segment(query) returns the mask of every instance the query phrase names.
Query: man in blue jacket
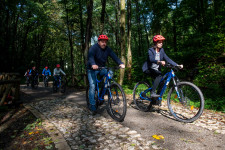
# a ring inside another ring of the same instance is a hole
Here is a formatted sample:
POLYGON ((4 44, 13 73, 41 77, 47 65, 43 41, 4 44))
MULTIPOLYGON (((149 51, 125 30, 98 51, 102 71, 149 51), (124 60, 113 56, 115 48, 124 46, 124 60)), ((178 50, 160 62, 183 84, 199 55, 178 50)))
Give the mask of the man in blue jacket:
POLYGON ((87 71, 88 78, 89 82, 89 98, 90 104, 89 109, 94 112, 96 111, 96 103, 94 99, 95 92, 96 78, 97 74, 104 75, 108 72, 107 71, 106 69, 98 70, 97 71, 98 67, 105 67, 106 62, 109 55, 121 68, 125 68, 125 66, 123 62, 121 62, 121 61, 112 50, 111 48, 107 46, 108 38, 106 35, 100 35, 98 38, 98 43, 94 44, 89 50, 88 56, 87 71))
MULTIPOLYGON (((51 76, 51 73, 50 68, 49 70, 47 66, 43 69, 42 73, 43 77, 43 82, 45 83, 47 80, 48 82, 48 76, 51 76), (46 77, 47 75, 47 79, 46 77), (45 81, 45 80, 46 80, 46 81, 45 81)), ((49 84, 45 85, 48 86, 48 85, 49 84)))
POLYGON ((51 73, 50 68, 49 70, 47 66, 43 69, 42 74, 44 76, 51 76, 51 73))
POLYGON ((148 74, 155 79, 154 82, 151 93, 151 97, 157 97, 161 96, 155 93, 157 92, 155 92, 162 78, 161 68, 161 64, 163 66, 165 66, 165 61, 170 64, 174 66, 180 66, 178 67, 182 69, 183 67, 183 65, 179 65, 169 58, 164 51, 163 47, 162 49, 163 43, 163 41, 166 39, 161 35, 155 35, 153 38, 153 40, 154 46, 148 50, 148 57, 147 61, 143 64, 142 69, 144 73, 148 74))

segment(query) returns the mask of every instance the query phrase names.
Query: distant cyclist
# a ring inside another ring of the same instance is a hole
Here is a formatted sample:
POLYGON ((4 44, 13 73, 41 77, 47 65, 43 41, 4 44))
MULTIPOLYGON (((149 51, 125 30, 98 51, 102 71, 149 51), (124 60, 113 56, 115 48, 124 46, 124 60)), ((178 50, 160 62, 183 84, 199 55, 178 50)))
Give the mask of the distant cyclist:
POLYGON ((54 70, 53 74, 54 78, 55 82, 56 81, 61 77, 60 74, 61 73, 65 76, 66 76, 65 72, 60 68, 60 64, 57 64, 55 69, 54 70))
MULTIPOLYGON (((42 72, 43 78, 44 83, 46 83, 45 79, 46 80, 48 80, 48 77, 51 76, 51 72, 50 69, 48 69, 47 65, 43 70, 42 72)), ((48 84, 46 84, 44 85, 48 86, 48 84)))
POLYGON ((44 76, 51 76, 51 73, 50 68, 49 70, 47 66, 43 69, 42 74, 44 76))
POLYGON ((34 86, 34 83, 39 83, 37 82, 33 82, 36 81, 38 80, 38 74, 39 76, 38 71, 38 69, 37 71, 35 66, 33 66, 29 73, 30 79, 32 80, 31 85, 34 86))
POLYGON ((38 76, 38 71, 37 71, 35 66, 33 66, 29 73, 30 76, 33 77, 38 76))
POLYGON ((142 69, 144 73, 148 74, 152 77, 154 78, 154 82, 151 93, 151 97, 158 97, 161 95, 156 94, 156 90, 162 78, 161 68, 161 64, 163 66, 165 66, 165 61, 174 66, 178 66, 181 68, 183 68, 183 65, 179 65, 169 58, 164 51, 163 47, 162 49, 163 43, 163 41, 166 39, 161 35, 155 35, 153 38, 153 40, 154 46, 148 50, 148 56, 147 61, 143 64, 142 69))

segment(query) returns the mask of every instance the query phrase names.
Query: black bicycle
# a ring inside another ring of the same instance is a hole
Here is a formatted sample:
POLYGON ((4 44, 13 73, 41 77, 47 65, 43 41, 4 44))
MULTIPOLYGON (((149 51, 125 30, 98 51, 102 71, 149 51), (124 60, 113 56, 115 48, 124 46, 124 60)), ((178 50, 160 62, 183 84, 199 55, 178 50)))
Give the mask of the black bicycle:
POLYGON ((28 87, 30 83, 30 79, 29 75, 26 75, 25 78, 26 81, 25 82, 27 85, 28 87))
POLYGON ((39 84, 39 78, 38 80, 39 76, 37 75, 33 76, 31 76, 31 86, 33 89, 37 89, 39 84))
POLYGON ((43 75, 43 80, 45 87, 48 87, 48 83, 49 75, 45 75, 44 77, 43 75))
MULTIPOLYGON (((124 92, 121 86, 113 80, 113 74, 112 70, 117 69, 119 69, 119 67, 110 67, 112 68, 106 67, 99 67, 99 69, 97 70, 107 69, 107 73, 108 74, 104 75, 99 81, 96 76, 96 83, 95 94, 94 98, 96 102, 96 107, 97 107, 104 103, 105 97, 106 96, 108 95, 107 111, 110 116, 115 120, 121 122, 123 121, 126 115, 127 107, 126 97, 124 92), (102 85, 100 89, 99 84, 102 83, 102 85)), ((89 86, 87 86, 86 92, 86 96, 87 106, 89 107, 90 104, 89 99, 89 86)))

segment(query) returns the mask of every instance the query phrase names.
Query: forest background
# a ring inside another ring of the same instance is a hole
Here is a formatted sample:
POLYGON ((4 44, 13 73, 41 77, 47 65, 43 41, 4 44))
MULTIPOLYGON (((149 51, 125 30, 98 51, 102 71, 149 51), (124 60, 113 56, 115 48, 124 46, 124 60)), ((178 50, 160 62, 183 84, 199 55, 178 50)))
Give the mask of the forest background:
MULTIPOLYGON (((134 86, 136 82, 145 79, 151 81, 151 79, 143 74, 141 69, 142 65, 147 58, 147 51, 152 45, 152 37, 157 34, 163 35, 166 39, 163 46, 168 56, 178 63, 184 65, 183 71, 177 72, 177 76, 182 80, 187 80, 196 84, 203 91, 206 103, 205 108, 221 111, 225 112, 225 15, 225 0, 116 0, 112 0, 108 1, 104 0, 1 0, 0 5, 0 72, 18 72, 23 76, 26 70, 34 65, 36 66, 40 73, 45 66, 49 66, 52 72, 58 62, 68 75, 70 86, 78 87, 86 85, 87 81, 85 74, 88 50, 93 44, 97 42, 97 37, 101 34, 106 34, 109 38, 108 44, 119 57, 126 65, 126 69, 115 72, 115 78, 123 87, 127 94, 131 94, 134 86)), ((116 65, 110 58, 108 64, 111 67, 116 65)), ((162 72, 169 71, 165 67, 162 72)))

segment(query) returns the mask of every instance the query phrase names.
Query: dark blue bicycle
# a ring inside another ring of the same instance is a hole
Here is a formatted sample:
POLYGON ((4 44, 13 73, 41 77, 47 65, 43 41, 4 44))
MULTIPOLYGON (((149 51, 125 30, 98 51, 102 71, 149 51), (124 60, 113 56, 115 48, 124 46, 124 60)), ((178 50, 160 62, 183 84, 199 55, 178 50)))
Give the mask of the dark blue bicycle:
POLYGON ((152 106, 153 105, 160 105, 162 100, 162 97, 166 90, 172 78, 172 84, 173 84, 168 93, 167 100, 167 104, 170 112, 178 121, 185 122, 192 122, 196 120, 200 117, 203 112, 204 106, 204 99, 203 95, 201 91, 197 86, 190 82, 180 82, 178 78, 176 77, 174 72, 173 69, 178 71, 179 67, 174 67, 168 64, 167 63, 166 67, 171 69, 170 72, 166 73, 163 77, 160 83, 161 87, 159 86, 158 92, 157 93, 161 96, 158 98, 151 98, 151 94, 150 93, 152 89, 148 83, 144 81, 141 81, 136 84, 133 91, 133 100, 137 108, 142 111, 149 111, 149 110, 152 106))
MULTIPOLYGON (((96 78, 97 83, 96 81, 95 95, 95 99, 97 108, 102 104, 103 104, 107 96, 108 96, 107 111, 110 116, 115 120, 120 122, 124 120, 126 114, 127 106, 125 94, 121 86, 113 80, 113 72, 110 70, 119 69, 119 67, 108 68, 106 67, 99 67, 98 71, 99 70, 103 69, 107 69, 107 74, 99 79, 99 80, 96 78), (101 86, 99 85, 102 84, 101 86)), ((89 86, 88 84, 86 91, 86 98, 88 109, 90 104, 89 99, 89 86)))
POLYGON ((60 75, 56 75, 54 78, 53 83, 53 92, 57 92, 60 88, 61 89, 61 93, 64 93, 66 90, 66 81, 67 83, 66 78, 62 78, 60 75))

